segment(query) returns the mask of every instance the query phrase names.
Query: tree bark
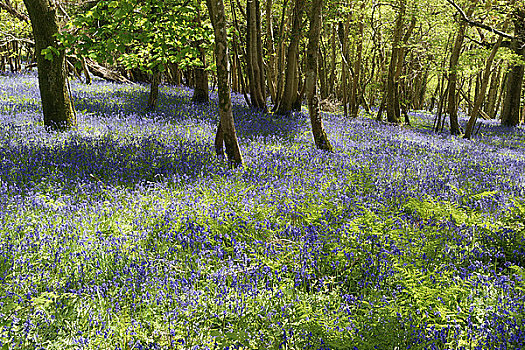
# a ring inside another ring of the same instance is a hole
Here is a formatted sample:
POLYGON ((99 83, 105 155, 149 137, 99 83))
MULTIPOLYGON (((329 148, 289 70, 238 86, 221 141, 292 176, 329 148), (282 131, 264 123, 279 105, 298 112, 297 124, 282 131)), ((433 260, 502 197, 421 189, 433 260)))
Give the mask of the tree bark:
MULTIPOLYGON (((208 76, 207 72, 204 67, 195 67, 194 70, 194 80, 195 84, 193 93, 192 98, 192 102, 197 103, 207 103, 209 100, 209 85, 208 76)), ((204 59, 203 65, 205 61, 204 56, 201 56, 201 60, 204 59)))
MULTIPOLYGON (((209 99, 209 84, 208 73, 206 70, 206 54, 204 49, 202 48, 200 39, 193 43, 195 47, 199 53, 199 58, 202 64, 202 65, 194 68, 194 79, 195 83, 194 90, 192 98, 192 102, 200 104, 208 103, 209 99)), ((201 19, 200 12, 201 11, 197 10, 195 21, 197 26, 201 26, 201 19)))
POLYGON ((500 86, 501 76, 501 64, 497 64, 497 68, 492 74, 485 110, 485 111, 493 120, 495 117, 495 110, 498 93, 498 90, 500 86))
POLYGON ((147 110, 155 110, 157 106, 159 92, 159 88, 161 77, 161 72, 157 69, 159 68, 155 68, 153 74, 152 79, 150 85, 150 91, 148 99, 147 108, 147 110))
MULTIPOLYGON (((520 103, 525 67, 521 64, 515 64, 509 73, 506 85, 506 94, 502 109, 501 123, 506 126, 513 127, 519 125, 520 121, 520 103)), ((513 17, 515 29, 514 28, 515 37, 511 42, 511 49, 524 60, 525 58, 525 5, 524 7, 515 9, 514 18, 513 17)))
POLYGON ((298 55, 299 43, 301 38, 302 20, 305 4, 305 0, 295 0, 295 5, 292 23, 291 38, 287 53, 284 89, 279 102, 279 106, 277 109, 277 114, 285 115, 290 113, 299 95, 298 90, 299 80, 297 75, 298 67, 298 55))
POLYGON ((360 12, 358 20, 357 29, 357 33, 356 56, 354 62, 354 67, 353 71, 354 73, 352 81, 352 87, 350 92, 349 107, 349 111, 350 117, 354 118, 358 117, 360 99, 359 98, 359 87, 361 75, 362 59, 363 42, 364 38, 363 36, 364 32, 364 14, 366 3, 364 0, 361 5, 360 12))
MULTIPOLYGON (((458 63, 467 27, 467 22, 460 22, 455 41, 450 58, 448 84, 447 88, 448 94, 448 110, 450 122, 450 131, 451 135, 459 135, 461 132, 460 126, 458 121, 458 117, 457 88, 457 75, 458 63)), ((472 13, 475 5, 473 3, 466 12, 469 17, 472 13)))
POLYGON ((257 109, 266 110, 266 100, 265 87, 264 68, 261 35, 261 26, 259 0, 247 0, 246 14, 247 24, 246 49, 247 73, 249 82, 251 106, 257 109))
POLYGON ((76 120, 66 82, 67 77, 65 69, 65 56, 64 51, 60 50, 56 37, 59 31, 57 21, 56 10, 53 4, 50 0, 24 0, 30 18, 34 36, 37 61, 39 86, 41 97, 44 120, 44 125, 56 130, 63 130, 76 125, 76 120), (45 58, 41 50, 52 48, 54 52, 51 60, 45 58))
POLYGON ((386 103, 387 121, 396 124, 400 124, 401 122, 399 99, 399 82, 396 78, 396 74, 398 67, 398 61, 400 58, 400 47, 402 44, 402 33, 404 25, 404 20, 406 8, 406 4, 405 0, 399 0, 398 9, 394 31, 392 45, 392 50, 387 79, 386 96, 386 103))
POLYGON ((470 139, 479 113, 481 110, 482 105, 490 79, 492 65, 497 52, 502 43, 503 38, 500 36, 494 46, 486 62, 483 74, 482 79, 479 83, 479 90, 475 101, 471 111, 469 120, 466 127, 464 137, 466 139, 470 139))
POLYGON ((214 30, 215 38, 215 52, 217 71, 217 76, 220 120, 217 134, 222 135, 224 142, 229 164, 232 167, 242 166, 243 162, 236 134, 232 110, 229 74, 228 40, 227 41, 226 22, 223 0, 206 0, 207 5, 214 30))
POLYGON ((268 57, 267 81, 270 94, 272 102, 275 103, 277 98, 276 95, 276 78, 277 74, 276 69, 276 55, 274 42, 273 23, 272 12, 272 8, 273 0, 266 0, 266 46, 268 57))
POLYGON ((310 27, 308 41, 306 64, 306 79, 305 83, 309 114, 312 128, 312 132, 316 146, 319 150, 334 151, 330 143, 324 129, 321 115, 319 111, 319 100, 317 94, 317 71, 320 33, 321 29, 321 17, 323 6, 323 0, 312 0, 310 15, 310 27))

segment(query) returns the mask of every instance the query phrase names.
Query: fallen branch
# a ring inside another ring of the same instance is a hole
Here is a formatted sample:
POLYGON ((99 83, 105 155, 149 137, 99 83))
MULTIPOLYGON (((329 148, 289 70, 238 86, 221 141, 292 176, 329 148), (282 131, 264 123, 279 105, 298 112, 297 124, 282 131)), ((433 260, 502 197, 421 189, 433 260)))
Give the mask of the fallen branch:
POLYGON ((106 67, 102 66, 92 59, 86 58, 86 64, 89 68, 90 72, 97 76, 109 81, 130 84, 135 84, 128 79, 118 72, 106 67))

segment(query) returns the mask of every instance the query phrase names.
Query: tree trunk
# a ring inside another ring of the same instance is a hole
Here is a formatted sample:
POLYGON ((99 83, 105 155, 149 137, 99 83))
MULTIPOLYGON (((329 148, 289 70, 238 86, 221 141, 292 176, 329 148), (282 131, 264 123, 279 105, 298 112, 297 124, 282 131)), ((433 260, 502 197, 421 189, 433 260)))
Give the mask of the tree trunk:
POLYGON ((292 23, 291 38, 288 49, 287 54, 284 89, 276 113, 282 115, 289 114, 292 110, 294 104, 298 98, 298 56, 299 43, 301 38, 302 20, 305 4, 305 0, 295 0, 295 4, 292 23))
MULTIPOLYGON (((194 70, 194 91, 192 97, 192 102, 197 103, 207 103, 209 100, 209 85, 208 76, 207 72, 204 67, 195 67, 194 70)), ((200 59, 204 59, 204 55, 200 59)))
POLYGON ((348 80, 352 78, 349 72, 351 68, 348 56, 348 42, 349 28, 352 17, 351 11, 348 15, 344 24, 340 21, 338 25, 338 37, 339 41, 342 60, 341 84, 341 88, 340 88, 342 96, 344 118, 348 117, 348 90, 347 88, 348 80))
POLYGON ((247 76, 248 74, 249 83, 251 106, 258 109, 266 110, 266 100, 265 87, 264 68, 261 35, 261 26, 260 15, 259 0, 247 0, 246 13, 247 25, 246 48, 247 76))
POLYGON ((317 64, 319 48, 319 44, 321 25, 321 15, 323 7, 323 0, 312 0, 310 16, 310 27, 308 41, 306 68, 306 79, 305 83, 309 114, 311 123, 314 140, 317 148, 321 150, 334 151, 330 143, 324 129, 321 115, 319 111, 319 101, 316 90, 317 82, 317 64))
POLYGON ((276 78, 277 74, 276 69, 276 55, 274 43, 273 24, 272 12, 272 8, 273 0, 267 0, 266 5, 266 46, 268 57, 267 81, 270 94, 272 102, 275 103, 277 98, 276 95, 276 78))
POLYGON ((350 117, 354 118, 358 118, 359 104, 359 91, 360 77, 362 62, 363 39, 364 27, 364 14, 366 3, 366 1, 362 1, 357 27, 357 33, 356 56, 354 62, 353 76, 352 83, 352 87, 350 92, 349 107, 349 111, 350 117))
POLYGON ((147 110, 148 110, 152 111, 156 109, 157 105, 159 92, 159 88, 161 77, 161 73, 158 68, 154 68, 150 86, 150 91, 147 104, 147 110))
POLYGON ((224 142, 229 164, 232 167, 242 166, 243 161, 236 134, 232 110, 231 95, 229 76, 228 42, 226 28, 226 21, 223 0, 206 0, 207 5, 214 30, 215 38, 215 52, 217 71, 217 76, 220 120, 217 134, 223 137, 224 142))
POLYGON ((330 59, 331 57, 330 68, 330 79, 331 85, 330 87, 329 94, 335 101, 336 97, 336 88, 337 84, 336 73, 336 59, 337 55, 336 44, 336 40, 337 30, 335 25, 332 26, 332 31, 330 39, 330 45, 332 49, 330 59))
MULTIPOLYGON (((450 57, 448 85, 447 87, 448 93, 448 110, 450 122, 450 131, 451 135, 459 135, 461 131, 458 120, 458 115, 457 88, 457 76, 458 63, 467 27, 467 22, 460 22, 453 49, 450 57)), ((470 16, 474 9, 474 5, 471 5, 467 11, 467 15, 470 16)))
POLYGON ((486 92, 490 78, 492 65, 497 52, 503 41, 503 37, 500 36, 494 46, 486 62, 482 78, 478 85, 479 85, 479 90, 477 93, 476 99, 473 106, 471 111, 469 120, 467 124, 464 136, 465 139, 470 139, 479 113, 481 110, 482 104, 485 97, 486 92))
MULTIPOLYGON (((513 66, 508 74, 508 79, 506 85, 506 94, 502 109, 501 123, 506 126, 513 127, 519 125, 520 121, 520 103, 524 74, 524 66, 518 63, 513 66)), ((514 20, 514 24, 515 28, 514 32, 515 38, 511 42, 511 49, 524 60, 525 58, 525 8, 515 9, 514 20)))
MULTIPOLYGON (((202 65, 194 68, 194 79, 195 83, 194 90, 192 98, 192 102, 200 104, 208 103, 209 99, 209 84, 208 73, 206 70, 206 53, 201 44, 201 40, 197 40, 193 42, 193 44, 199 53, 199 58, 202 65)), ((201 21, 201 17, 200 12, 201 11, 197 10, 195 20, 195 25, 198 27, 202 26, 201 21)), ((198 1, 200 4, 200 0, 198 1)))
POLYGON ((404 21, 406 6, 405 0, 399 0, 399 4, 394 31, 392 45, 392 50, 387 79, 386 96, 387 94, 386 103, 387 121, 391 123, 400 124, 401 122, 399 99, 399 82, 396 78, 396 74, 398 67, 398 61, 400 58, 400 47, 402 43, 402 33, 404 25, 404 21))
POLYGON ((501 68, 501 63, 497 65, 497 68, 492 74, 485 110, 485 111, 493 120, 495 117, 495 110, 498 93, 499 85, 500 87, 501 73, 502 69, 501 68))
POLYGON ((30 17, 35 41, 35 47, 37 59, 39 86, 41 97, 44 120, 44 125, 60 131, 76 125, 76 120, 66 82, 67 78, 65 68, 65 55, 63 51, 59 51, 59 45, 55 38, 58 33, 58 29, 56 13, 53 3, 48 0, 23 0, 26 6, 30 17), (46 59, 42 53, 42 50, 50 48, 56 52, 52 54, 52 59, 46 59))

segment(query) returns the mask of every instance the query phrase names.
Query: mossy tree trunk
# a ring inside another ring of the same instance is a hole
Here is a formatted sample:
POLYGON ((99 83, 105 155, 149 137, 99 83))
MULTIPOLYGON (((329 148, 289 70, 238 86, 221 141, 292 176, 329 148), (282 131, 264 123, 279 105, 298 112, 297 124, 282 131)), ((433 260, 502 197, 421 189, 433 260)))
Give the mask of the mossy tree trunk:
POLYGON ((65 67, 65 55, 63 51, 59 50, 59 44, 56 39, 58 32, 57 18, 54 3, 49 0, 24 0, 31 22, 35 44, 38 72, 38 78, 42 104, 44 121, 44 125, 56 130, 61 130, 69 128, 76 125, 76 119, 71 102, 66 80, 67 78, 65 67), (52 59, 46 59, 42 53, 42 50, 50 48, 53 52, 52 59))
MULTIPOLYGON (((229 60, 225 13, 223 0, 206 0, 207 5, 214 30, 215 38, 215 52, 217 71, 217 76, 220 120, 217 133, 218 138, 222 137, 224 142, 229 164, 232 167, 242 166, 243 161, 236 134, 232 110, 231 95, 229 77, 229 60)), ((216 154, 221 155, 218 149, 216 154)), ((217 150, 217 137, 215 144, 217 150)))

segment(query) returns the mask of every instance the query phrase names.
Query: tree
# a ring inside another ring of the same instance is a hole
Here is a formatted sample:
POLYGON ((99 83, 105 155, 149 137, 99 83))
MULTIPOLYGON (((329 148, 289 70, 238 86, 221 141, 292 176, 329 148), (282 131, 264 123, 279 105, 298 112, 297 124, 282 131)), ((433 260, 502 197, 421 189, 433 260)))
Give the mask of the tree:
MULTIPOLYGON (((460 55, 467 28, 467 23, 461 22, 458 29, 450 58, 447 90, 448 94, 448 110, 450 122, 450 131, 451 135, 457 135, 461 134, 461 129, 458 120, 457 88, 458 66, 458 62, 460 55)), ((472 4, 468 10, 467 15, 471 15, 474 10, 475 4, 472 4)))
POLYGON ((142 0, 99 0, 90 10, 77 15, 71 25, 70 31, 77 34, 63 35, 63 40, 72 46, 76 46, 79 52, 102 63, 117 64, 129 71, 148 73, 151 84, 150 95, 147 108, 152 109, 157 98, 160 75, 170 66, 176 65, 177 69, 194 68, 196 87, 193 98, 194 102, 206 102, 208 98, 208 80, 205 68, 205 54, 211 42, 212 28, 201 16, 201 0, 168 0, 164 1, 142 0))
MULTIPOLYGON (((520 122, 520 103, 524 74, 524 62, 517 62, 512 67, 507 79, 505 99, 503 105, 501 120, 502 124, 506 126, 517 126, 520 122)), ((525 59, 525 6, 523 3, 520 8, 516 8, 513 13, 514 31, 514 38, 512 38, 510 46, 512 51, 523 60, 525 59)))
POLYGON ((397 13, 393 36, 391 57, 388 71, 386 93, 386 109, 388 122, 397 124, 401 124, 400 103, 401 96, 400 91, 400 79, 403 68, 403 64, 405 59, 405 44, 410 37, 416 23, 416 18, 413 14, 409 25, 405 30, 406 0, 398 0, 397 7, 397 13))
MULTIPOLYGON (((195 82, 194 91, 192 98, 192 101, 196 103, 208 103, 209 99, 209 88, 208 73, 206 70, 206 55, 205 50, 203 46, 204 40, 200 39, 194 41, 194 45, 198 53, 198 55, 201 65, 194 68, 194 78, 195 82)), ((196 18, 195 20, 197 27, 202 27, 202 22, 200 12, 200 0, 199 0, 197 6, 196 18)))
POLYGON ((264 65, 263 60, 261 24, 259 0, 247 0, 246 14, 247 26, 246 46, 247 70, 247 74, 248 76, 251 106, 259 109, 266 110, 266 97, 265 84, 264 65))
POLYGON ((236 134, 232 110, 231 95, 229 76, 229 63, 228 44, 223 0, 206 0, 207 5, 214 30, 215 38, 215 52, 217 72, 217 76, 220 119, 216 139, 216 150, 218 155, 222 156, 222 142, 224 142, 229 164, 232 167, 242 166, 243 162, 236 134))
POLYGON ((298 71, 299 42, 301 38, 302 22, 303 14, 306 1, 304 0, 295 0, 295 3, 292 22, 291 37, 287 53, 284 89, 282 95, 279 100, 278 107, 276 110, 278 114, 287 114, 291 112, 294 105, 300 97, 298 91, 299 82, 298 71))
POLYGON ((308 103, 308 107, 314 140, 317 148, 322 150, 333 151, 333 150, 323 126, 322 118, 319 112, 319 100, 317 96, 317 75, 318 57, 320 36, 322 11, 323 7, 323 0, 312 0, 310 14, 310 26, 308 38, 306 73, 306 91, 308 103))
POLYGON ((67 85, 67 74, 65 68, 65 51, 60 49, 59 44, 56 38, 59 32, 57 20, 56 9, 50 0, 24 0, 31 22, 35 44, 36 55, 38 71, 38 77, 44 120, 44 125, 60 131, 76 125, 76 119, 70 99, 70 96, 67 85))
POLYGON ((514 35, 512 35, 488 25, 471 19, 453 0, 447 0, 458 12, 461 16, 464 22, 472 26, 487 30, 502 37, 510 40, 509 46, 517 58, 505 80, 505 99, 503 105, 501 119, 504 126, 515 126, 519 124, 520 120, 520 104, 521 94, 524 76, 525 42, 525 4, 519 1, 516 5, 516 0, 512 0, 507 4, 514 23, 514 35))

